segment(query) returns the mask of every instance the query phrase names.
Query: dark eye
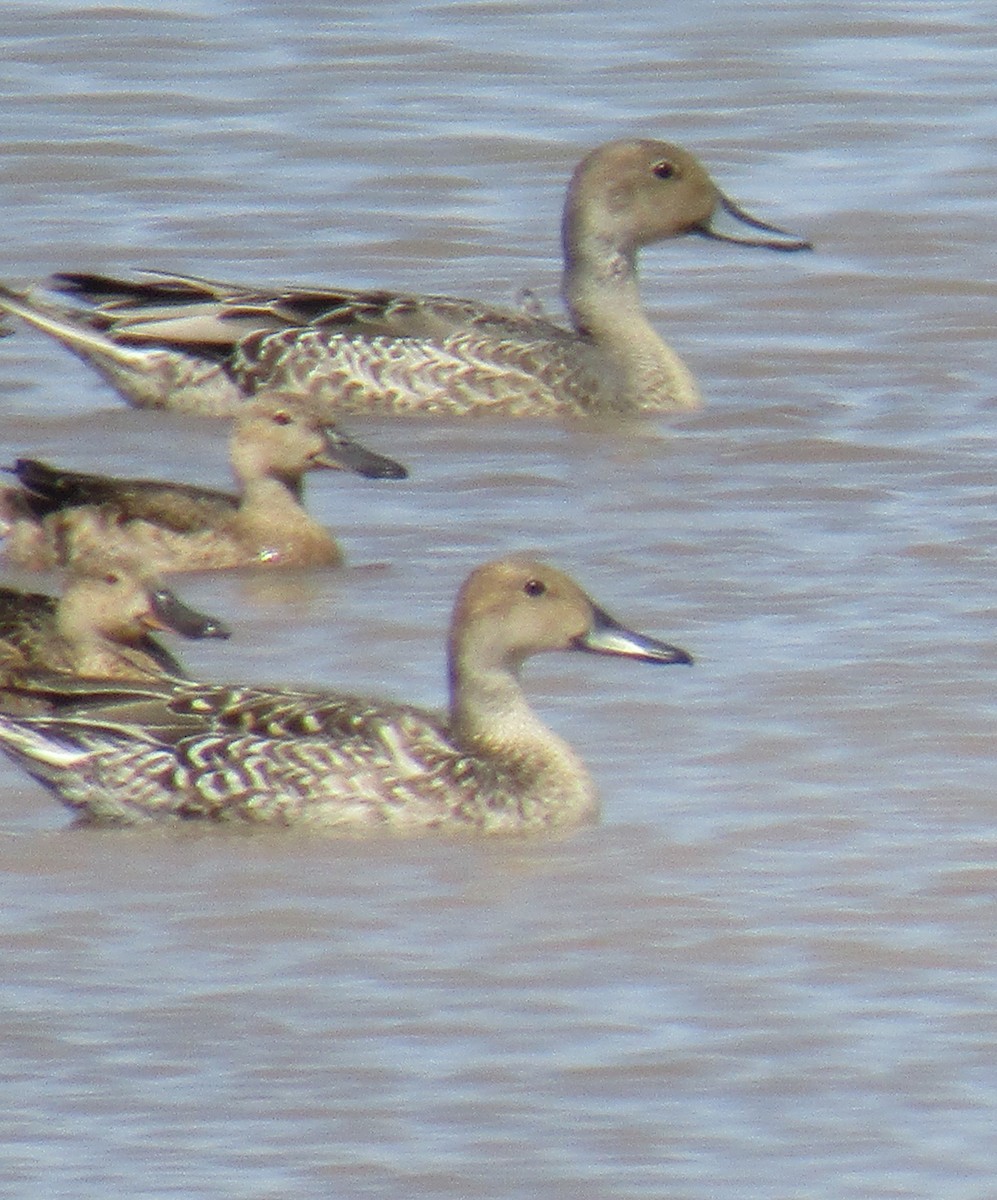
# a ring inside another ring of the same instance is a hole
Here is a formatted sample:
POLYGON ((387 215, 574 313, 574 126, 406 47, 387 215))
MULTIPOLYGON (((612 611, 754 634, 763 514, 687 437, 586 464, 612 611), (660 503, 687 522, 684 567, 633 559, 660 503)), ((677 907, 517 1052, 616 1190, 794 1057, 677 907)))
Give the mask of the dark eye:
POLYGON ((114 586, 120 582, 120 577, 117 573, 109 572, 104 577, 104 582, 110 586, 114 586))
POLYGON ((279 410, 273 414, 273 422, 278 425, 282 426, 286 426, 290 424, 292 419, 290 414, 283 410, 279 410))
POLYGON ((523 590, 526 595, 532 597, 536 597, 544 595, 547 589, 545 584, 540 579, 530 579, 524 585, 523 590))
POLYGON ((652 173, 658 178, 664 180, 672 178, 676 173, 676 169, 673 163, 668 160, 662 160, 652 166, 652 173))

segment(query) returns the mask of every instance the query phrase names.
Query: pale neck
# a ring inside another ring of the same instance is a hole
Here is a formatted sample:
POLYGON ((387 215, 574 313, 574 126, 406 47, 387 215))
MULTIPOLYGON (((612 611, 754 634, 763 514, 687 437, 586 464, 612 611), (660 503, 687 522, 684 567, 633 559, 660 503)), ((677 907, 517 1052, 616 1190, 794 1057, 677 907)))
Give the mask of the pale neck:
POLYGON ((85 638, 70 643, 75 671, 81 675, 114 677, 124 675, 131 677, 156 677, 160 673, 148 655, 137 646, 113 641, 94 632, 85 638))
POLYGON ((278 559, 289 565, 337 565, 341 560, 341 552, 327 529, 311 517, 292 490, 277 478, 265 477, 252 479, 246 487, 232 525, 232 532, 245 543, 252 555, 262 554, 267 560, 278 559))
POLYGON ((280 471, 253 443, 234 437, 230 447, 232 467, 237 480, 243 493, 266 483, 280 486, 300 503, 302 498, 304 470, 280 471))
POLYGON ((242 494, 240 507, 244 512, 248 507, 265 513, 271 511, 275 514, 286 515, 303 511, 302 500, 303 489, 301 477, 289 478, 272 474, 250 476, 242 480, 242 494))
POLYGON ((511 773, 529 783, 535 802, 549 804, 552 811, 560 808, 576 816, 595 807, 594 790, 586 768, 568 744, 541 722, 529 705, 515 674, 505 667, 471 666, 465 662, 450 670, 450 707, 452 731, 460 743, 505 767, 511 773))
POLYGON ((580 247, 576 245, 565 249, 564 298, 576 330, 589 337, 606 354, 615 360, 621 375, 626 401, 636 407, 658 408, 664 396, 677 408, 696 408, 700 402, 698 390, 691 374, 676 354, 664 343, 648 320, 642 303, 636 269, 636 254, 615 249, 593 238, 580 247))

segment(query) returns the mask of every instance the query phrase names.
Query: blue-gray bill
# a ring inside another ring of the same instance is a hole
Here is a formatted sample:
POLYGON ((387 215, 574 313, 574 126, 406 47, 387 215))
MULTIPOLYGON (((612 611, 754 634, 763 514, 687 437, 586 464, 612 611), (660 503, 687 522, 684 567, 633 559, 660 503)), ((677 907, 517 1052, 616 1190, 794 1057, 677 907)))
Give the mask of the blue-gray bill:
POLYGON ((220 638, 225 640, 231 636, 231 631, 221 622, 197 611, 184 604, 170 589, 163 587, 152 592, 150 598, 150 607, 154 621, 148 622, 156 628, 175 633, 191 639, 220 638))
POLYGON ((694 660, 688 652, 681 648, 627 629, 599 607, 594 606, 594 623, 590 630, 574 639, 573 644, 576 649, 592 653, 632 658, 651 663, 692 665, 694 660))
POLYGON ((812 249, 812 243, 753 217, 721 193, 714 211, 708 219, 698 227, 698 232, 707 237, 723 241, 787 251, 812 249))
POLYGON ((403 479, 408 477, 408 471, 402 464, 368 449, 336 427, 329 424, 322 429, 327 444, 322 455, 322 465, 337 469, 346 470, 370 479, 403 479))

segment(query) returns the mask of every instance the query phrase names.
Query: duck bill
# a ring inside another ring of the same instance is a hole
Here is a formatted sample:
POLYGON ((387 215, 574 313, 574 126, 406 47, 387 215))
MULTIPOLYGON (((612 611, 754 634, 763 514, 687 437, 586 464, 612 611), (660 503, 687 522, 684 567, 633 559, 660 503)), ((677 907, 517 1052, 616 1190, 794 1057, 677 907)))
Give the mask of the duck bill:
POLYGON ((812 249, 811 243, 785 231, 761 221, 747 213, 727 197, 720 193, 713 213, 696 228, 702 235, 716 240, 785 251, 794 251, 812 249))
POLYGON ((687 651, 675 646, 629 630, 616 621, 602 609, 594 607, 594 621, 591 630, 573 639, 574 648, 592 653, 632 658, 651 663, 692 665, 694 659, 687 651))
POLYGON ((169 588, 159 588, 150 593, 150 608, 144 619, 144 623, 148 628, 168 632, 173 632, 190 639, 217 638, 228 639, 232 633, 224 624, 193 609, 182 603, 169 588))
POLYGON ((408 477, 407 469, 396 461, 369 450, 334 426, 327 426, 322 429, 325 445, 313 461, 315 465, 331 469, 346 470, 369 479, 403 479, 408 477))

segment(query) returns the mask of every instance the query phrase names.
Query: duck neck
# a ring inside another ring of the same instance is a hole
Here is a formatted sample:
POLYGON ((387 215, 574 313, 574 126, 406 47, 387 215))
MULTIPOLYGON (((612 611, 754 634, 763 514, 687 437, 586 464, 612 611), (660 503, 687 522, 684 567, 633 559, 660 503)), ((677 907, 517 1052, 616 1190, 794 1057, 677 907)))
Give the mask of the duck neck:
POLYGON ((292 480, 269 474, 246 481, 233 528, 253 554, 265 561, 280 561, 286 565, 337 565, 341 560, 341 554, 329 531, 311 517, 301 503, 301 477, 292 480))
POLYGON ((268 521, 285 520, 298 514, 305 515, 302 502, 302 481, 300 476, 291 478, 274 473, 268 473, 242 480, 242 490, 240 508, 241 512, 254 511, 267 516, 268 521))
POLYGON ((596 233, 581 235, 566 224, 564 239, 564 261, 563 296, 576 332, 590 339, 615 362, 622 379, 623 400, 628 406, 660 408, 662 396, 668 398, 675 408, 696 408, 700 401, 696 384, 681 359, 664 343, 648 320, 641 299, 637 271, 637 250, 619 247, 596 233))
POLYGON ((644 313, 638 286, 636 249, 623 249, 597 231, 578 229, 576 220, 565 223, 562 240, 564 265, 563 288, 564 298, 578 332, 588 333, 608 323, 614 326, 621 317, 628 322, 635 321, 649 327, 644 313))
POLYGON ((122 630, 114 640, 95 629, 67 628, 57 623, 75 674, 97 677, 152 677, 158 674, 150 658, 140 647, 141 635, 130 637, 122 630))
POLYGON ((575 821, 595 810, 594 788, 585 766, 569 745, 541 722, 527 702, 514 669, 470 664, 452 653, 450 668, 450 700, 451 730, 459 743, 502 769, 510 780, 509 794, 527 798, 516 803, 537 805, 537 823, 556 824, 559 819, 575 821))
POLYGON ((303 472, 284 472, 272 466, 264 470, 251 470, 247 469, 237 470, 237 476, 243 494, 265 487, 269 494, 275 497, 279 495, 278 488, 300 506, 303 500, 303 472))
POLYGON ((74 671, 80 674, 99 674, 111 648, 109 641, 97 627, 90 609, 81 595, 77 595, 74 589, 69 587, 55 609, 55 630, 74 671))

